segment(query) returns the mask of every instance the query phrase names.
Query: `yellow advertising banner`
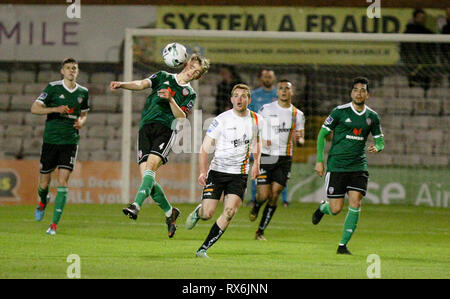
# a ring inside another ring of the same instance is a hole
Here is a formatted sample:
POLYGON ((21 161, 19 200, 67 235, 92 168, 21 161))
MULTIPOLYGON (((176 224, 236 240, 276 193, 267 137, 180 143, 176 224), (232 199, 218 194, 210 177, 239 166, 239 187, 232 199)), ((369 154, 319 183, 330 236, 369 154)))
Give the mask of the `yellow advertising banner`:
MULTIPOLYGON (((68 203, 89 203, 104 204, 121 203, 121 162, 100 162, 88 161, 86 162, 77 162, 76 166, 70 178, 69 182, 68 203)), ((39 176, 39 161, 17 160, 0 160, 0 205, 23 204, 38 204, 38 199, 37 191, 39 176)), ((189 182, 186 178, 185 174, 189 172, 190 167, 189 163, 169 163, 161 168, 157 175, 158 182, 164 189, 165 193, 172 202, 186 202, 190 201, 189 182)), ((131 168, 131 183, 130 200, 133 199, 141 182, 139 171, 137 166, 134 163, 131 168)), ((53 174, 50 192, 53 201, 55 197, 57 184, 56 176, 57 170, 53 174)), ((201 194, 201 188, 197 188, 198 198, 201 194)))
MULTIPOLYGON (((369 18, 367 8, 361 7, 353 8, 291 7, 199 6, 159 6, 157 13, 156 28, 169 29, 234 30, 246 31, 305 32, 343 32, 366 33, 400 33, 404 31, 412 16, 413 9, 397 8, 381 8, 380 18, 369 18)), ((400 59, 398 43, 392 42, 349 42, 319 41, 306 41, 258 39, 202 38, 190 38, 158 37, 149 42, 143 43, 147 48, 150 44, 152 49, 136 46, 135 51, 152 57, 153 61, 162 62, 160 51, 168 43, 176 41, 182 43, 191 50, 199 51, 214 63, 265 64, 335 64, 392 65, 397 63, 400 59)), ((427 24, 433 31, 437 30, 436 20, 438 16, 445 16, 444 10, 426 9, 428 16, 427 24)))

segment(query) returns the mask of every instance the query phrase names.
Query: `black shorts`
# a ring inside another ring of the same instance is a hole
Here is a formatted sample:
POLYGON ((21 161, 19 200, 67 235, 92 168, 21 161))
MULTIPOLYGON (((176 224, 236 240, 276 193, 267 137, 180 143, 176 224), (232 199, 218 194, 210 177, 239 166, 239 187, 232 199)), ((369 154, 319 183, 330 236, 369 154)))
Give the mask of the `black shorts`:
POLYGON ((164 125, 157 123, 151 123, 145 125, 139 130, 137 144, 137 160, 138 164, 140 164, 147 161, 149 154, 154 154, 161 157, 163 164, 167 163, 170 150, 176 138, 176 131, 171 129, 164 125))
POLYGON ((40 173, 45 174, 50 173, 57 168, 63 168, 72 171, 74 167, 77 155, 78 145, 74 144, 62 144, 64 145, 43 143, 41 151, 40 164, 40 173))
POLYGON ((369 176, 369 173, 366 171, 358 171, 356 172, 327 172, 325 179, 325 183, 327 195, 328 198, 343 198, 348 190, 356 191, 360 192, 364 197, 366 194, 369 176))
POLYGON ((271 184, 272 182, 276 182, 281 185, 286 187, 288 181, 290 177, 291 168, 292 162, 292 156, 271 156, 263 154, 261 157, 260 174, 257 178, 257 184, 262 185, 271 184))
POLYGON ((231 174, 209 170, 206 180, 206 185, 203 189, 202 199, 215 199, 219 200, 221 198, 222 192, 226 195, 229 194, 234 194, 238 196, 243 200, 247 185, 248 175, 246 174, 231 174))

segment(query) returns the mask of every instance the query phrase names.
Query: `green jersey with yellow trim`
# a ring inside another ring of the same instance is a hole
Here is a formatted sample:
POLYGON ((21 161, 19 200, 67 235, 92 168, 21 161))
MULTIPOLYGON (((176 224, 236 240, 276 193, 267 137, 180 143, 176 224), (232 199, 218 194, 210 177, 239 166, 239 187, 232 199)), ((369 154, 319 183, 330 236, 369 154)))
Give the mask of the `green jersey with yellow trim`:
POLYGON ((374 138, 382 137, 383 135, 378 114, 367 106, 359 113, 350 102, 335 108, 325 121, 322 127, 333 132, 333 136, 331 148, 329 152, 327 163, 327 172, 340 172, 367 171, 366 142, 370 132, 374 138))
POLYGON ((44 143, 55 144, 78 144, 79 138, 79 134, 78 130, 74 128, 75 121, 80 117, 81 113, 89 110, 89 98, 88 89, 78 84, 71 90, 64 84, 64 80, 50 82, 40 95, 36 100, 48 107, 57 107, 63 105, 67 105, 69 108, 69 112, 64 114, 56 113, 48 113, 43 138, 44 143))
POLYGON ((157 122, 162 124, 172 129, 175 129, 175 118, 170 107, 168 100, 158 96, 157 91, 163 89, 168 89, 175 101, 187 116, 193 108, 197 97, 196 93, 189 83, 185 84, 179 84, 176 77, 176 74, 171 74, 164 71, 159 71, 146 79, 151 83, 152 92, 147 98, 141 116, 140 128, 146 124, 157 122))

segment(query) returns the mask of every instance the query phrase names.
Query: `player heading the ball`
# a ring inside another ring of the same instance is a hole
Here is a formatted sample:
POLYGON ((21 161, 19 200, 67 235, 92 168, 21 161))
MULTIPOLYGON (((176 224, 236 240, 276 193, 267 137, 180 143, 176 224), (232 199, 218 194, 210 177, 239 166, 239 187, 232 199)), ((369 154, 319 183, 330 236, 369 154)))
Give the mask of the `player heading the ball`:
POLYGON ((160 71, 142 80, 127 82, 120 82, 114 81, 110 83, 110 89, 115 90, 121 88, 136 91, 152 88, 152 90, 146 100, 141 116, 138 139, 137 158, 142 178, 142 182, 133 202, 123 209, 123 213, 131 219, 136 220, 143 203, 149 195, 165 213, 169 239, 174 236, 176 229, 176 220, 180 213, 178 209, 171 206, 162 188, 155 180, 155 174, 161 165, 167 163, 170 150, 176 138, 175 123, 177 118, 187 118, 198 96, 190 84, 191 81, 200 79, 209 69, 209 60, 194 53, 186 62, 181 72, 177 74, 168 73, 164 71, 160 71))

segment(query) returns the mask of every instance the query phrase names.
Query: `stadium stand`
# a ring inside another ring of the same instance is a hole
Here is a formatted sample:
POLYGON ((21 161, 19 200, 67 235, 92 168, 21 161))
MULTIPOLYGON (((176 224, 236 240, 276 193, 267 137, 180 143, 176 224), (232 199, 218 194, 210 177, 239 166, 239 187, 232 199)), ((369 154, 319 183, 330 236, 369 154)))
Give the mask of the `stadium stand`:
MULTIPOLYGON (((371 96, 367 104, 380 115, 386 140, 386 149, 384 153, 374 156, 369 154, 369 163, 376 165, 426 165, 449 166, 449 145, 446 139, 449 127, 450 101, 448 82, 444 78, 436 79, 425 95, 423 88, 408 86, 408 80, 401 68, 392 67, 387 71, 367 68, 347 67, 328 69, 303 67, 284 67, 274 68, 279 79, 286 78, 292 81, 296 87, 296 105, 306 114, 306 148, 295 153, 309 156, 297 157, 297 161, 313 161, 315 150, 315 138, 324 118, 333 107, 349 101, 348 90, 351 78, 359 72, 365 73, 371 80, 372 85, 371 96)), ((29 111, 34 100, 45 87, 47 83, 61 78, 56 66, 30 64, 14 71, 0 70, 0 88, 3 92, 0 96, 0 156, 7 159, 22 157, 26 159, 38 158, 45 124, 45 117, 33 115, 29 111)), ((122 79, 120 67, 112 66, 102 67, 93 65, 83 68, 78 81, 90 91, 90 110, 86 127, 80 131, 81 138, 78 159, 82 160, 111 161, 120 159, 122 111, 121 94, 109 91, 109 81, 122 79)), ((199 83, 199 101, 198 106, 202 111, 203 121, 213 116, 217 84, 221 78, 216 68, 212 67, 209 73, 199 83)), ((135 153, 137 134, 141 111, 148 92, 133 92, 132 145, 132 161, 135 161, 135 153)), ((252 86, 256 85, 257 69, 249 68, 241 71, 242 78, 252 86)), ((171 161, 189 161, 189 154, 171 154, 171 161)), ((144 78, 148 72, 135 73, 135 78, 144 78)))

